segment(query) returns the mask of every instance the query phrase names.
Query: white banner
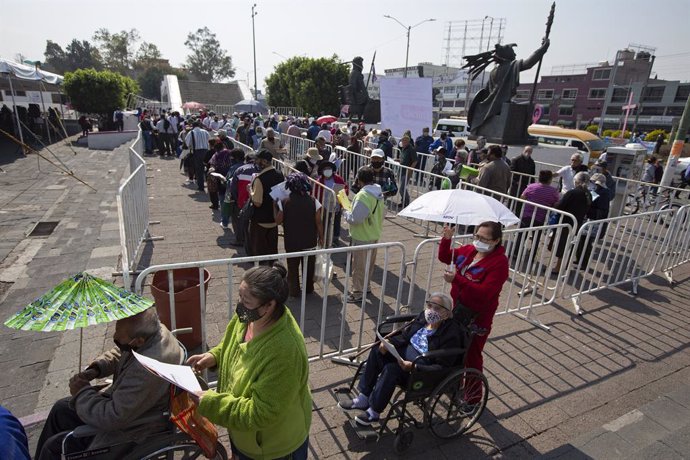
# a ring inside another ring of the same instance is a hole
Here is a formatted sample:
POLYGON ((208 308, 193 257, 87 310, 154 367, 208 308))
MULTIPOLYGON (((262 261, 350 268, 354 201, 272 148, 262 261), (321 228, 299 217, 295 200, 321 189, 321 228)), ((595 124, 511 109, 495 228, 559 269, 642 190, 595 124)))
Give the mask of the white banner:
POLYGON ((420 135, 423 128, 428 127, 432 130, 432 78, 382 78, 380 90, 381 98, 381 128, 390 128, 394 136, 399 137, 407 130, 411 130, 413 137, 420 135))

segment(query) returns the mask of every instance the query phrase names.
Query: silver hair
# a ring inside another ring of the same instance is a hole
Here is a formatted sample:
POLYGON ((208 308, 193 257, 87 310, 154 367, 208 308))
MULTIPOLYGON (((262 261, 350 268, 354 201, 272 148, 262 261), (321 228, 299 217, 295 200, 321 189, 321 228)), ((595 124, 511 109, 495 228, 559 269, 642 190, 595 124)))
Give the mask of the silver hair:
POLYGON ((155 305, 136 315, 125 319, 128 323, 128 335, 132 338, 136 338, 140 337, 144 338, 148 338, 157 333, 160 327, 160 322, 155 305))
POLYGON ((590 176, 588 173, 584 172, 578 172, 574 177, 573 179, 575 183, 576 186, 580 186, 580 187, 589 185, 590 180, 590 176))
POLYGON ((571 159, 576 158, 581 162, 583 161, 583 157, 582 154, 578 153, 574 153, 571 155, 571 159))
POLYGON ((442 306, 449 311, 452 311, 453 307, 453 302, 450 296, 449 295, 439 291, 440 292, 433 292, 429 295, 428 299, 433 299, 431 298, 437 297, 441 299, 442 301, 442 306))

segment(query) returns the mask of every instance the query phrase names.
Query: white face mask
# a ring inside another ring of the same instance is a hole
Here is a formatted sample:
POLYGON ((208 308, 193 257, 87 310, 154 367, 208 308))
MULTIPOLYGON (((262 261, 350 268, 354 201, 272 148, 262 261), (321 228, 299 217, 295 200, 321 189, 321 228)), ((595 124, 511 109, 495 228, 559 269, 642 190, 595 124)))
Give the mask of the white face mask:
POLYGON ((482 242, 482 241, 476 239, 473 241, 473 245, 478 252, 482 253, 486 253, 492 251, 494 247, 494 245, 482 242))
POLYGON ((323 172, 324 177, 329 178, 332 176, 333 172, 331 169, 324 169, 323 172))

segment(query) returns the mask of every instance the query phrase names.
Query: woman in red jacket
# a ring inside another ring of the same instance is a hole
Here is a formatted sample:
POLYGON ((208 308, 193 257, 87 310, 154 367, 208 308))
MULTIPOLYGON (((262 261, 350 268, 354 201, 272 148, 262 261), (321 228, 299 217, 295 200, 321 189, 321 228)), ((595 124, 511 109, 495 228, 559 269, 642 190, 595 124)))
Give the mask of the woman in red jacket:
POLYGON ((445 281, 451 283, 451 296, 454 301, 454 313, 455 317, 469 316, 474 317, 474 325, 487 330, 485 335, 475 336, 467 353, 466 367, 483 371, 482 352, 490 331, 494 315, 498 307, 499 297, 502 287, 509 275, 509 265, 502 242, 502 229, 500 224, 488 221, 482 223, 476 227, 473 243, 451 250, 453 229, 447 225, 443 228, 443 237, 440 242, 438 258, 441 262, 455 265, 454 270, 445 272, 444 277, 445 281))

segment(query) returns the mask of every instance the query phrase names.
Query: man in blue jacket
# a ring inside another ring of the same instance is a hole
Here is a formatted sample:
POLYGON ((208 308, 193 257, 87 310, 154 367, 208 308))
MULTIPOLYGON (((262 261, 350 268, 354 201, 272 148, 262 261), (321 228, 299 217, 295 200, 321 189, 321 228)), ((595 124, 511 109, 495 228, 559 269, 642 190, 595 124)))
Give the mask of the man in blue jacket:
POLYGON ((433 154, 438 147, 444 147, 446 150, 446 152, 450 152, 453 148, 452 140, 447 136, 447 133, 443 132, 445 133, 441 133, 440 138, 434 141, 430 146, 427 153, 431 153, 433 154))

